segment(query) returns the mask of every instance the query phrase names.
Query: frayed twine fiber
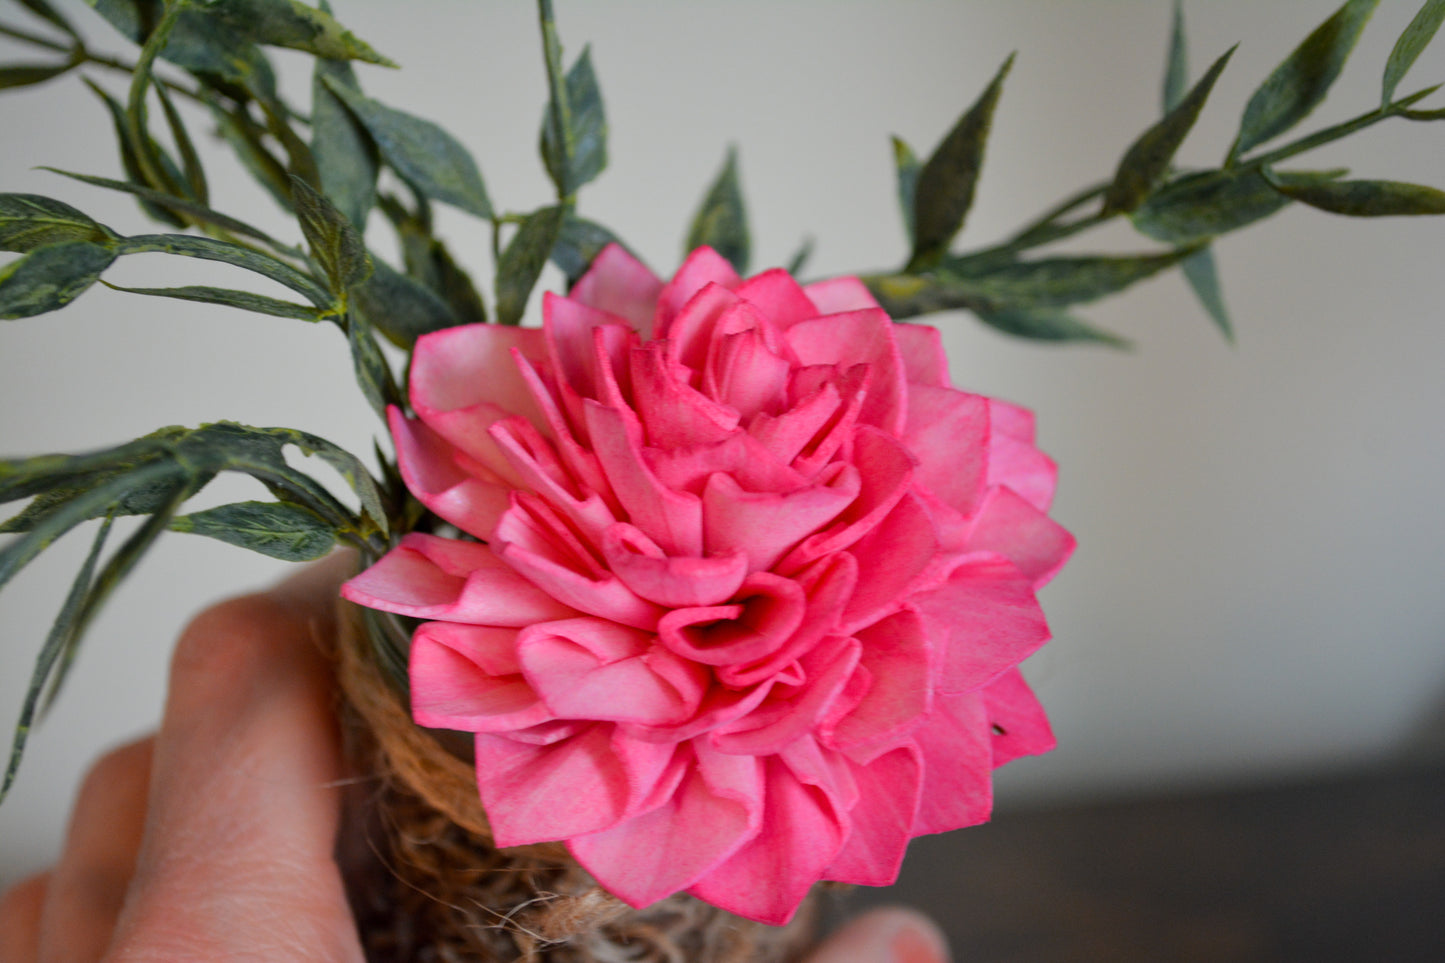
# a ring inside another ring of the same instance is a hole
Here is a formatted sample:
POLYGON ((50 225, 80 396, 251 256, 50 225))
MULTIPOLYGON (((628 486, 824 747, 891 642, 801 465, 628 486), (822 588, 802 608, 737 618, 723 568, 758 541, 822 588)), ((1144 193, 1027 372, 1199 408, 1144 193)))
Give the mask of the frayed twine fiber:
POLYGON ((348 869, 348 887, 368 957, 375 963, 783 963, 799 958, 812 944, 818 910, 815 892, 788 926, 772 927, 743 919, 682 893, 637 911, 601 889, 560 843, 497 850, 479 800, 472 765, 447 750, 431 733, 416 726, 375 661, 356 607, 342 603, 337 659, 347 755, 358 776, 338 854, 348 869))

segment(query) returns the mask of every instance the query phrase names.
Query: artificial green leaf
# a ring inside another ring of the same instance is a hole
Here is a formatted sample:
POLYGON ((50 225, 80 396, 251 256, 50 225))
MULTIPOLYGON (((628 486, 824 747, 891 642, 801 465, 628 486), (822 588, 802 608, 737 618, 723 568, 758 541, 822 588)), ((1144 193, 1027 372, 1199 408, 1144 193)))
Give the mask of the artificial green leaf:
POLYGON ((47 21, 74 39, 80 39, 78 34, 71 24, 55 10, 48 0, 20 0, 21 4, 37 16, 47 21))
POLYGON ((563 82, 551 84, 556 92, 549 99, 540 139, 540 150, 546 167, 557 189, 559 199, 571 199, 580 188, 597 177, 607 164, 606 136, 607 125, 599 87, 590 58, 590 47, 586 47, 568 72, 563 82), (560 103, 556 93, 562 94, 560 103))
POLYGON ((577 217, 569 213, 563 223, 562 230, 551 252, 551 260, 566 276, 569 289, 584 275, 596 257, 609 243, 621 243, 612 232, 600 224, 577 217))
POLYGON ((1130 256, 1072 256, 1013 262, 981 276, 968 279, 990 304, 1011 309, 1023 307, 1059 307, 1092 301, 1120 291, 1176 264, 1194 252, 1189 248, 1180 248, 1162 254, 1130 256))
POLYGON ((171 425, 117 447, 81 454, 50 454, 17 459, 0 460, 0 503, 40 495, 65 487, 84 489, 91 487, 83 481, 88 476, 132 468, 163 454, 171 443, 189 434, 191 430, 171 425))
POLYGON ((342 82, 328 76, 323 80, 367 129, 387 164, 426 197, 452 205, 482 218, 492 219, 493 209, 476 163, 464 147, 438 125, 384 105, 349 88, 342 82))
POLYGON ((325 488, 308 475, 289 466, 284 457, 284 446, 295 443, 295 430, 258 428, 229 422, 216 422, 185 432, 169 443, 168 448, 177 460, 194 471, 238 471, 258 480, 280 500, 306 507, 331 521, 343 524, 351 518, 349 511, 325 488))
POLYGON ((1175 154, 1194 125, 1217 80, 1236 48, 1231 48, 1214 63, 1206 74, 1168 114, 1142 134, 1129 148, 1117 168, 1114 180, 1105 195, 1102 211, 1105 215, 1130 211, 1136 208, 1167 173, 1175 154))
POLYGON ((110 505, 124 496, 129 488, 154 485, 169 477, 177 486, 183 486, 187 480, 185 469, 171 461, 156 461, 138 466, 134 471, 122 474, 79 494, 39 519, 26 531, 0 548, 0 588, 20 570, 57 539, 82 522, 106 514, 110 505))
POLYGON ((371 276, 372 264, 364 242, 345 214, 302 179, 293 175, 291 181, 293 204, 299 223, 311 249, 312 255, 321 266, 328 279, 331 291, 339 296, 371 276))
POLYGON ((1398 85, 1436 34, 1445 19, 1445 0, 1427 0, 1397 41, 1387 61, 1382 82, 1382 106, 1389 106, 1398 85))
POLYGON ((420 335, 457 325, 458 321, 446 303, 425 285, 398 272, 379 259, 373 258, 373 272, 370 278, 351 292, 354 307, 370 325, 399 347, 409 350, 420 335))
POLYGON ((101 274, 115 259, 116 251, 83 239, 44 245, 0 268, 0 319, 14 319, 34 316, 63 307, 94 284, 101 274))
POLYGON ((459 324, 487 323, 486 308, 469 274, 452 257, 444 243, 428 235, 404 237, 404 256, 409 275, 423 284, 446 303, 459 324))
POLYGON ((893 135, 892 144, 897 180, 897 195, 907 238, 912 242, 916 234, 915 203, 917 183, 922 166, 911 147, 901 138, 893 135))
POLYGON ((374 410, 385 420, 388 404, 399 401, 390 369, 381 351, 363 318, 353 315, 347 329, 352 354, 354 370, 361 390, 374 410))
POLYGON ((321 316, 321 311, 314 307, 264 296, 245 291, 205 286, 185 286, 166 288, 146 288, 121 286, 102 281, 109 288, 128 293, 165 297, 181 300, 222 305, 278 317, 317 322, 321 316))
POLYGON ((1118 348, 1130 347, 1127 339, 1097 328, 1056 309, 1022 308, 1007 308, 999 310, 975 312, 981 321, 993 328, 1016 337, 1044 341, 1081 341, 1101 343, 1118 348))
POLYGON ((257 43, 300 50, 324 58, 336 60, 358 60, 395 68, 395 63, 382 56, 347 30, 328 13, 295 0, 195 0, 196 8, 216 17, 239 36, 257 43))
MULTIPOLYGON (((371 517, 379 531, 386 535, 388 531, 388 520, 381 493, 375 480, 358 458, 330 441, 308 433, 293 429, 272 428, 266 430, 269 434, 300 450, 304 455, 317 457, 334 469, 357 495, 364 513, 371 517)), ((385 457, 379 457, 379 463, 386 465, 385 457)))
POLYGON ((1187 44, 1182 0, 1174 0, 1169 47, 1162 92, 1163 113, 1167 114, 1173 110, 1185 96, 1188 86, 1188 63, 1187 44))
POLYGON ((358 231, 364 230, 367 215, 374 203, 379 169, 379 154, 375 144, 360 123, 330 89, 325 78, 357 90, 354 72, 348 61, 317 59, 313 73, 311 124, 312 133, 311 150, 323 191, 344 213, 358 231))
POLYGON ((1180 268, 1187 282, 1212 320, 1227 340, 1232 342, 1234 338, 1232 326, 1219 283, 1217 270, 1211 249, 1205 245, 1180 262, 1180 268))
POLYGON ((316 306, 326 309, 332 307, 332 297, 314 281, 287 263, 263 253, 237 244, 205 237, 177 234, 140 235, 124 238, 118 245, 119 254, 165 253, 231 264, 270 278, 304 296, 316 306))
POLYGON ((79 63, 75 60, 69 60, 56 64, 14 64, 0 65, 0 90, 36 85, 67 73, 79 63))
POLYGON ((275 248, 284 247, 280 243, 255 227, 216 211, 199 203, 159 192, 139 185, 91 175, 86 175, 50 167, 41 167, 41 169, 95 186, 132 194, 149 203, 168 208, 193 219, 198 223, 210 225, 232 233, 258 240, 275 248))
MULTIPOLYGON (((123 170, 128 180, 138 186, 151 189, 141 166, 137 147, 127 122, 124 109, 104 90, 85 78, 86 85, 101 98, 111 115, 123 170)), ((142 196, 139 204, 150 218, 177 227, 187 227, 186 220, 167 207, 159 205, 142 196)), ((164 166, 164 152, 152 142, 149 146, 151 155, 164 166)))
POLYGON ((930 267, 944 256, 951 241, 962 228, 974 197, 993 115, 1006 77, 1014 61, 1012 53, 1005 61, 981 96, 964 114, 935 150, 918 174, 914 199, 914 235, 909 271, 930 267))
POLYGON ((268 192, 283 210, 291 211, 291 197, 287 168, 271 152, 263 140, 264 130, 255 123, 243 105, 227 111, 215 102, 209 104, 218 131, 256 182, 268 192))
MULTIPOLYGON (((1288 199, 1271 186, 1257 169, 1207 171, 1178 178, 1155 191, 1131 216, 1135 228, 1151 238, 1177 244, 1189 244, 1233 231, 1275 213, 1288 203, 1288 199)), ((1294 184, 1324 183, 1342 176, 1345 170, 1328 171, 1276 172, 1275 176, 1281 183, 1294 184)))
MULTIPOLYGON (((182 11, 160 56, 169 62, 200 75, 208 75, 239 86, 251 85, 274 95, 275 87, 274 73, 260 50, 218 19, 198 10, 182 11)), ((89 4, 127 38, 138 44, 142 44, 162 17, 165 0, 86 0, 89 4)))
MULTIPOLYGON (((65 504, 98 486, 125 476, 138 468, 139 464, 120 464, 77 476, 55 480, 36 495, 20 513, 0 524, 0 535, 30 531, 65 504)), ((112 504, 100 506, 92 517, 105 515, 122 516, 151 514, 161 509, 167 502, 176 486, 175 478, 167 476, 148 484, 132 484, 112 504)), ((210 479, 208 475, 201 483, 210 479)))
POLYGON ((738 175, 736 149, 729 147, 724 165, 712 183, 699 209, 693 218, 685 244, 686 253, 704 246, 710 247, 727 260, 741 276, 747 273, 751 245, 745 205, 738 175))
POLYGON ((498 260, 496 276, 496 305, 497 323, 507 325, 515 325, 521 322, 529 297, 543 268, 548 261, 562 229, 566 211, 563 205, 538 209, 524 220, 498 260))
POLYGON ((786 270, 789 275, 796 277, 800 274, 813 253, 814 245, 814 239, 810 236, 805 238, 788 263, 786 270))
POLYGON ((105 246, 117 236, 108 228, 68 204, 39 195, 0 193, 0 250, 25 253, 45 245, 65 241, 91 241, 105 246))
POLYGON ((1341 180, 1318 184, 1291 184, 1278 181, 1276 177, 1266 174, 1272 186, 1289 198, 1330 213, 1359 217, 1445 214, 1445 192, 1426 186, 1388 180, 1341 180))
POLYGON ((75 635, 82 604, 89 591, 96 566, 112 524, 111 518, 106 518, 100 528, 38 655, 16 727, 3 781, 0 785, 0 802, 4 799, 14 781, 34 720, 42 692, 56 664, 60 660, 69 640, 75 635))
POLYGON ((202 205, 209 204, 208 187, 201 162, 182 119, 166 91, 165 85, 157 80, 153 86, 159 99, 180 158, 186 186, 190 197, 202 205))
POLYGON ((326 556, 335 545, 335 532, 326 522, 307 509, 286 503, 245 501, 177 517, 170 521, 171 530, 203 535, 285 561, 308 561, 326 556))
POLYGON ((1347 0, 1336 12, 1312 32, 1268 77, 1247 103, 1236 140, 1230 151, 1230 161, 1256 146, 1284 133, 1305 118, 1324 98, 1341 71, 1379 0, 1347 0))

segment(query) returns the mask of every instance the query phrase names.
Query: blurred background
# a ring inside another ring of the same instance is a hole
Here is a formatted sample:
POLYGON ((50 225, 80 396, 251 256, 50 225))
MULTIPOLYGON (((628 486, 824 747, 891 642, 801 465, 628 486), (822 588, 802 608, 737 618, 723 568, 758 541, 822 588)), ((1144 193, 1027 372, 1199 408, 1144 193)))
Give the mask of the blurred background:
MULTIPOLYGON (((960 958, 999 959, 1158 958, 1162 946, 1203 948, 1201 959, 1288 958, 1299 946, 1252 918, 1274 904, 1229 872, 1254 859, 1260 894, 1292 892, 1295 930, 1318 934, 1309 914, 1339 919, 1327 886, 1362 888, 1416 921, 1399 945, 1390 960, 1445 947, 1445 931, 1427 908, 1445 899, 1445 784, 1436 776, 1445 743, 1445 428, 1444 220, 1349 220, 1298 208, 1223 240, 1214 248, 1238 341, 1223 341, 1175 273, 1083 310, 1087 318, 1134 341, 1134 350, 1029 344, 991 332, 963 313, 940 315, 956 384, 1036 409, 1042 445, 1062 466, 1055 515, 1079 537, 1077 556, 1042 596, 1056 639, 1025 666, 1059 734, 1059 750, 999 772, 995 825, 913 844, 901 898, 931 900, 955 924, 960 958), (1171 911, 1125 913, 1119 900, 1159 900, 1161 880, 1186 881, 1171 911), (1054 930, 1011 901, 1052 905, 1067 918, 1054 930), (1045 935, 1077 948, 1086 931, 1101 955, 1042 950, 1045 935), (1253 907, 1199 917, 1212 891, 1253 907), (1275 860, 1252 841, 1304 833, 1275 860), (1328 854, 1335 877, 1312 870, 1328 854)), ((738 145, 758 268, 785 263, 806 236, 817 239, 809 277, 893 267, 904 259, 888 135, 900 134, 925 156, 1013 49, 1020 53, 1001 100, 976 205, 958 247, 995 241, 1078 188, 1110 176, 1125 147, 1157 117, 1171 5, 1163 0, 591 2, 556 2, 569 61, 590 41, 610 120, 610 169, 581 196, 582 213, 613 228, 663 275, 675 268, 688 220, 730 143, 738 145)), ((13 455, 108 446, 168 424, 218 420, 300 427, 363 453, 378 429, 352 380, 346 346, 333 328, 96 289, 59 313, 0 325, 0 452, 13 455)), ((0 886, 53 860, 76 781, 95 754, 156 724, 170 644, 186 620, 206 603, 280 577, 284 565, 194 536, 167 536, 96 622, 56 711, 34 735, 16 787, 0 811, 0 886)), ((516 2, 333 0, 337 18, 405 69, 357 68, 369 95, 440 122, 473 150, 499 210, 530 211, 551 196, 534 148, 545 90, 532 4, 516 2)), ((95 97, 72 76, 0 97, 0 189, 58 196, 125 234, 155 231, 129 199, 33 169, 39 164, 120 177, 109 121, 95 97)), ((1233 42, 1243 41, 1180 157, 1183 164, 1218 164, 1253 88, 1336 4, 1331 0, 1197 0, 1186 7, 1193 79, 1233 42)), ((0 594, 0 727, 17 714, 34 657, 86 548, 83 535, 48 552, 0 594)), ((1396 120, 1299 159, 1298 165, 1445 186, 1445 127, 1396 120)), ((1301 130, 1338 122, 1375 106, 1386 55, 1421 3, 1385 0, 1330 97, 1301 130)), ((300 234, 215 146, 210 147, 213 203, 285 238, 300 234)), ((126 258, 105 275, 120 285, 265 284, 226 269, 157 255, 126 258)), ((450 210, 441 213, 455 252, 488 281, 486 226, 450 210)), ((130 45, 78 2, 64 3, 96 50, 130 54, 130 45)), ((1072 251, 1144 251, 1152 243, 1119 225, 1070 245, 1072 251)), ((1402 92, 1445 80, 1445 38, 1417 62, 1402 92)), ((275 53, 294 102, 307 103, 307 59, 275 53)), ((206 504, 259 496, 246 481, 208 489, 206 504)), ((0 20, 34 26, 16 3, 0 3, 0 20)), ((0 59, 36 59, 0 38, 0 59)), ((124 77, 90 72, 119 95, 124 77)), ((391 251, 377 216, 372 246, 391 251)))

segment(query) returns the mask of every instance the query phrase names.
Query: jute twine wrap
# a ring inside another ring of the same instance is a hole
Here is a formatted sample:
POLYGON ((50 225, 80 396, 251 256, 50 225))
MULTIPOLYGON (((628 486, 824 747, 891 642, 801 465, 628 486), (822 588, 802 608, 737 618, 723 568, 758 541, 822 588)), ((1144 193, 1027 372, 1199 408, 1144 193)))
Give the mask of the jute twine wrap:
POLYGON ((417 727, 373 657, 355 607, 342 604, 337 660, 348 756, 359 775, 344 837, 342 860, 360 868, 349 871, 349 889, 369 959, 377 963, 456 963, 482 961, 543 963, 781 963, 799 958, 812 943, 818 912, 816 892, 787 927, 770 927, 740 918, 681 893, 638 912, 607 893, 557 843, 500 850, 493 846, 471 764, 446 749, 426 730, 417 727))

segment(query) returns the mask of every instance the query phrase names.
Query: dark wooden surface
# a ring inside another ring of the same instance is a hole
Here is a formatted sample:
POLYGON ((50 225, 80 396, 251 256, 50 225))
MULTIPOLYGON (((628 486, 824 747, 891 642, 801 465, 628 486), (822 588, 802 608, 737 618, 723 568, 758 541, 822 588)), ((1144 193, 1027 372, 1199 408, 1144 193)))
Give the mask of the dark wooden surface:
POLYGON ((1272 788, 999 815, 991 825, 914 841, 898 886, 884 891, 859 890, 844 904, 851 909, 879 902, 903 902, 924 908, 948 930, 958 963, 1010 963, 1028 961, 1368 961, 1445 963, 1445 767, 1424 771, 1383 773, 1272 788))

